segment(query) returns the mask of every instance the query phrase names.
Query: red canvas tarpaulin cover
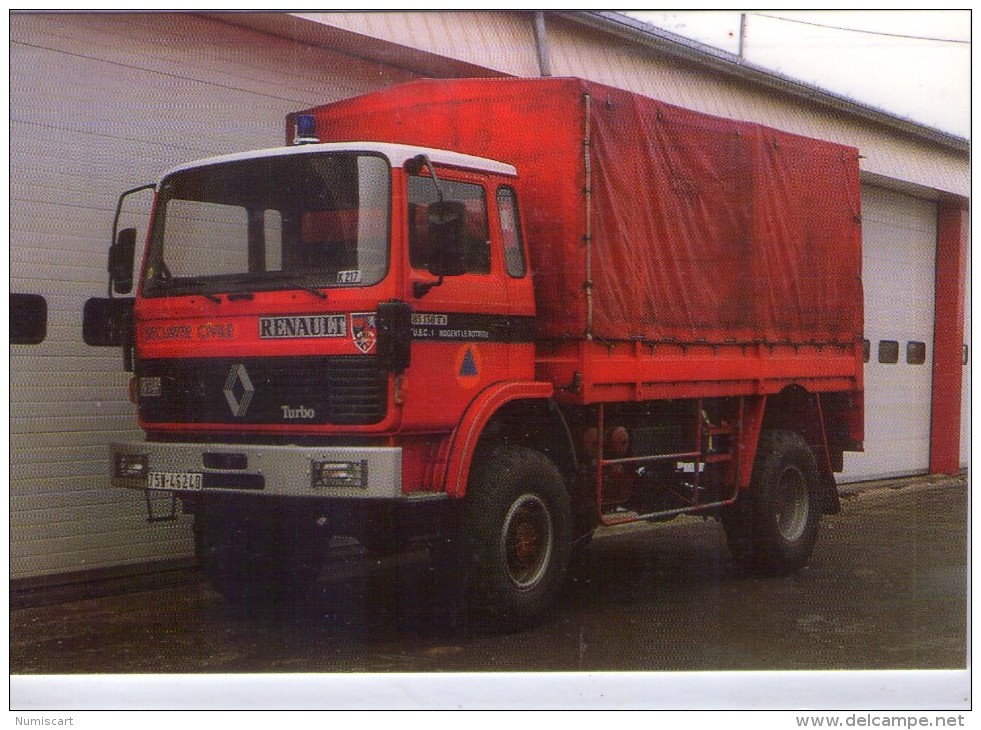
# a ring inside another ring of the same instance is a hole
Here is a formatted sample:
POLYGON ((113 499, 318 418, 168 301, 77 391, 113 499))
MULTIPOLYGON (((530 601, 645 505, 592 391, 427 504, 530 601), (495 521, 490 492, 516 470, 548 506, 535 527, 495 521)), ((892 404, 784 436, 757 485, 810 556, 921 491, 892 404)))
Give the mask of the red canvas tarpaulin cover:
POLYGON ((321 141, 376 141, 405 143, 469 153, 513 164, 518 169, 520 202, 535 280, 541 338, 593 337, 611 341, 854 343, 861 338, 862 310, 858 150, 684 109, 625 91, 577 79, 466 79, 415 82, 315 109, 321 141))

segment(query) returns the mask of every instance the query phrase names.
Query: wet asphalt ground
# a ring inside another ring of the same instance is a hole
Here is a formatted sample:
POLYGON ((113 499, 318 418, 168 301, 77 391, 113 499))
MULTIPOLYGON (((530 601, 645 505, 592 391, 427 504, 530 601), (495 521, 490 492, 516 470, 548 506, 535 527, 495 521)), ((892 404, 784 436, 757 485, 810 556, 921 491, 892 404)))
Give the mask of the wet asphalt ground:
POLYGON ((731 562, 720 525, 693 518, 599 534, 589 548, 583 569, 570 580, 554 616, 542 625, 511 635, 481 635, 453 627, 423 552, 377 562, 351 547, 340 550, 321 576, 318 595, 290 609, 253 613, 231 610, 194 570, 183 571, 158 588, 44 605, 12 608, 10 615, 10 671, 13 675, 257 673, 628 672, 763 670, 965 669, 968 663, 968 490, 966 477, 918 477, 881 483, 845 494, 842 513, 825 517, 814 554, 807 568, 789 577, 763 579, 742 575, 731 562))

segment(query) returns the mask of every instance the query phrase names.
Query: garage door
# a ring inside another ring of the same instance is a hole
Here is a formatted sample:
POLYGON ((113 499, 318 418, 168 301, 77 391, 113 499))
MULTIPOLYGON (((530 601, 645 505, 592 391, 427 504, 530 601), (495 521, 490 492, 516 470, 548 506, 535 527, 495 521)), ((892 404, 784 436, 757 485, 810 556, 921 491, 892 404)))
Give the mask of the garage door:
POLYGON ((865 367, 866 438, 864 454, 846 454, 845 471, 838 481, 857 481, 929 471, 933 343, 935 296, 936 204, 879 188, 865 187, 863 191, 863 280, 865 296, 865 335, 868 357, 865 367))
POLYGON ((141 494, 107 489, 108 442, 139 437, 118 350, 86 347, 82 341, 81 314, 85 299, 106 293, 105 263, 114 205, 120 191, 151 180, 173 165, 208 155, 282 144, 286 112, 411 79, 405 72, 188 14, 12 14, 10 18, 9 112, 10 116, 10 291, 43 297, 48 313, 47 338, 36 344, 10 346, 10 571, 13 579, 186 556, 191 549, 187 522, 147 525, 141 494))

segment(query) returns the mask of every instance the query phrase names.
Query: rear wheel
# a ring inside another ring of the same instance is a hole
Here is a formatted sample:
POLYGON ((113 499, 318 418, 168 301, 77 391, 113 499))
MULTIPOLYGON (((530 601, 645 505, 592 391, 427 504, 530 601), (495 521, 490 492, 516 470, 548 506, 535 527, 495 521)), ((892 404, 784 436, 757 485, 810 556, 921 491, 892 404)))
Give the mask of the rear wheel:
POLYGON ((792 431, 774 430, 761 435, 752 481, 749 490, 741 495, 738 501, 723 512, 722 520, 733 557, 745 567, 762 574, 783 574, 802 568, 809 558, 816 540, 822 507, 819 476, 813 452, 800 435, 792 431))
POLYGON ((552 605, 562 584, 569 560, 571 515, 568 496, 560 473, 545 456, 529 449, 515 446, 501 446, 482 453, 475 463, 468 487, 466 514, 467 586, 468 612, 478 628, 497 630, 521 628, 541 618, 552 605))

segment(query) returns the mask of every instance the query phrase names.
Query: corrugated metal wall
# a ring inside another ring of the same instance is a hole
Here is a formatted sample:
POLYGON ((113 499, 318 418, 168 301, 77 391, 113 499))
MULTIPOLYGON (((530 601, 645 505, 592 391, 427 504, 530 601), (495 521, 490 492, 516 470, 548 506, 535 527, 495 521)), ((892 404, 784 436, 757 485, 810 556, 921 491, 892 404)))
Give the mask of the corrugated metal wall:
POLYGON ((379 39, 410 49, 422 50, 445 59, 458 60, 507 75, 535 77, 539 74, 531 13, 507 12, 382 12, 378 13, 304 13, 297 16, 316 22, 344 29, 371 39, 379 39))
POLYGON ((107 442, 122 438, 139 438, 118 350, 87 347, 81 340, 81 311, 90 296, 105 296, 105 264, 115 199, 120 191, 151 180, 176 163, 214 154, 282 144, 286 112, 411 79, 411 73, 190 15, 12 14, 10 19, 10 291, 43 295, 48 302, 49 331, 43 344, 10 346, 10 440, 11 578, 34 576, 188 555, 191 547, 187 523, 146 525, 142 495, 107 488, 107 442))

